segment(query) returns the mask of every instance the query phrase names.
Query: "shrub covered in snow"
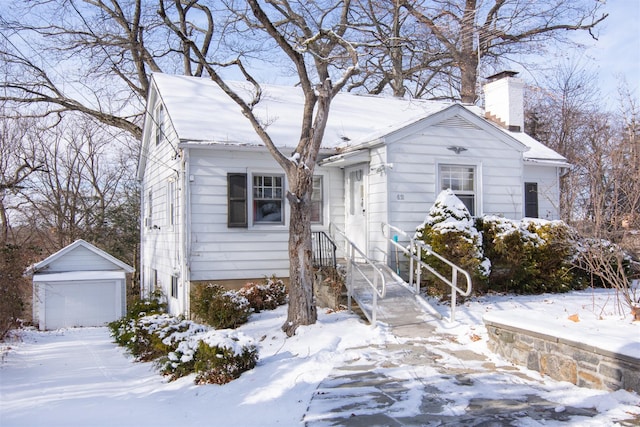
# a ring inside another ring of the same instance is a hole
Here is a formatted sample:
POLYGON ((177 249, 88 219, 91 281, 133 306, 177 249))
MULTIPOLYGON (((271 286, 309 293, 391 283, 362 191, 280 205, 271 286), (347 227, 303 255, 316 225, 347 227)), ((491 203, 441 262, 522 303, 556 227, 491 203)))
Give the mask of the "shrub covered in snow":
POLYGON ((264 283, 247 283, 238 291, 239 295, 245 297, 248 301, 251 307, 255 312, 259 312, 263 310, 275 310, 278 306, 286 304, 287 298, 287 290, 283 281, 274 276, 270 278, 266 278, 264 283))
POLYGON ((163 295, 159 292, 155 292, 149 298, 137 300, 130 306, 126 316, 118 320, 109 323, 109 327, 116 343, 128 349, 130 353, 140 360, 152 360, 164 351, 162 347, 161 343, 155 342, 152 336, 148 334, 140 319, 147 316, 156 316, 161 317, 166 308, 163 295))
POLYGON ((574 255, 575 240, 573 230, 563 222, 534 219, 512 220, 496 216, 486 216, 477 219, 477 228, 482 231, 484 252, 491 261, 492 268, 488 283, 488 289, 498 291, 526 294, 534 294, 548 292, 564 292, 580 287, 572 270, 571 261, 574 255))
POLYGON ((117 342, 124 347, 140 361, 155 361, 162 374, 169 376, 172 380, 195 373, 195 382, 199 384, 206 383, 224 384, 240 376, 242 372, 254 368, 258 358, 258 350, 252 339, 238 332, 230 330, 212 330, 208 327, 180 317, 171 316, 167 314, 155 314, 148 316, 128 319, 117 328, 112 327, 112 334, 117 342))
POLYGON ((209 383, 220 384, 225 384, 239 377, 242 373, 255 367, 258 359, 258 349, 251 338, 237 332, 227 330, 206 334, 199 342, 195 357, 195 369, 196 375, 195 382, 199 384, 209 383))
POLYGON ((211 326, 217 329, 235 328, 247 322, 249 316, 251 312, 251 308, 248 299, 234 291, 228 291, 220 285, 214 284, 206 284, 191 287, 191 311, 194 318, 211 326))
POLYGON ((136 299, 128 308, 127 313, 127 317, 132 318, 136 318, 147 315, 165 313, 166 311, 166 299, 161 290, 155 290, 148 298, 136 299))
MULTIPOLYGON (((416 237, 430 245, 434 251, 460 266, 471 274, 475 293, 481 293, 489 290, 527 294, 550 292, 563 292, 584 287, 584 280, 575 274, 572 263, 575 258, 577 242, 574 230, 563 222, 534 219, 512 220, 496 216, 485 216, 473 220, 463 203, 449 189, 441 192, 422 225, 417 228, 416 237)), ((424 260, 447 278, 451 275, 451 269, 431 256, 424 256, 424 260)), ((447 294, 451 291, 431 278, 427 283, 430 287, 429 291, 438 295, 447 294)))
MULTIPOLYGON (((424 223, 417 227, 416 238, 431 246, 434 251, 464 269, 471 274, 474 287, 482 287, 490 271, 490 263, 483 253, 482 237, 474 225, 474 221, 466 207, 455 195, 451 190, 445 190, 440 193, 425 219, 424 223)), ((445 277, 451 277, 451 267, 434 257, 425 254, 422 259, 445 277)), ((450 293, 450 287, 428 274, 425 279, 431 293, 440 295, 450 293)))
POLYGON ((138 361, 151 361, 166 354, 178 345, 176 337, 187 335, 199 330, 199 325, 187 320, 165 314, 154 314, 152 315, 125 319, 120 322, 112 322, 111 327, 112 335, 118 344, 125 347, 138 361))
POLYGON ((255 367, 258 357, 258 350, 252 339, 239 332, 231 330, 209 330, 201 325, 203 329, 191 334, 182 334, 172 340, 177 344, 174 349, 158 360, 158 364, 162 373, 171 377, 172 380, 192 373, 196 373, 195 382, 199 384, 210 383, 225 384, 239 377, 242 373, 255 367))

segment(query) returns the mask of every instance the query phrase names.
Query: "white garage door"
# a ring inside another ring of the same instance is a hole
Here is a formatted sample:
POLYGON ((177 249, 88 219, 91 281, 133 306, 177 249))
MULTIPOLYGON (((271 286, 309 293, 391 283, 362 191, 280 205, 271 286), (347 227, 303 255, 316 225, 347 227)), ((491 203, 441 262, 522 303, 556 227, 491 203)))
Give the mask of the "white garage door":
POLYGON ((106 323, 117 319, 121 316, 120 309, 118 281, 93 281, 49 283, 45 285, 45 299, 44 304, 45 324, 47 329, 54 329, 66 327, 95 326, 102 326, 106 323))

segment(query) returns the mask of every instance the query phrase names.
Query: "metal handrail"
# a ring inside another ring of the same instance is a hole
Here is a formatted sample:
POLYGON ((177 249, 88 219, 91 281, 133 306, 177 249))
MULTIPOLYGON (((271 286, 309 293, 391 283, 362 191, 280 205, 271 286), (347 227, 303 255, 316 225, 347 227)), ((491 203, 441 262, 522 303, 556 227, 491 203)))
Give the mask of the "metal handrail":
POLYGON ((414 286, 417 295, 420 290, 421 269, 425 269, 431 273, 451 288, 451 304, 450 321, 455 321, 455 317, 456 301, 458 292, 462 296, 470 296, 472 289, 472 283, 470 274, 468 272, 432 250, 431 246, 410 236, 402 230, 389 224, 382 222, 382 235, 396 248, 408 256, 409 260, 409 284, 414 286), (427 255, 432 255, 452 268, 451 280, 445 277, 428 264, 421 260, 422 251, 425 251, 427 255), (466 290, 463 290, 457 286, 458 273, 460 273, 466 278, 466 290), (409 247, 401 245, 398 241, 397 235, 400 235, 410 242, 409 247), (394 236, 389 235, 391 231, 398 233, 394 236), (414 271, 415 273, 415 284, 414 281, 414 271))
POLYGON ((363 307, 360 308, 373 326, 376 326, 377 312, 377 299, 386 297, 386 283, 384 275, 380 268, 371 260, 346 236, 345 232, 333 224, 329 224, 329 229, 330 235, 334 237, 334 233, 338 234, 345 240, 346 246, 347 272, 347 292, 348 308, 351 312, 351 296, 353 293, 353 276, 354 270, 360 274, 371 288, 373 292, 373 296, 372 313, 370 317, 363 307), (369 276, 361 267, 363 265, 369 265, 373 270, 373 281, 369 276), (356 262, 356 254, 360 257, 360 261, 356 262))
POLYGON ((323 231, 318 231, 316 232, 312 232, 312 262, 315 267, 328 267, 337 268, 337 263, 336 254, 337 246, 329 236, 323 231))

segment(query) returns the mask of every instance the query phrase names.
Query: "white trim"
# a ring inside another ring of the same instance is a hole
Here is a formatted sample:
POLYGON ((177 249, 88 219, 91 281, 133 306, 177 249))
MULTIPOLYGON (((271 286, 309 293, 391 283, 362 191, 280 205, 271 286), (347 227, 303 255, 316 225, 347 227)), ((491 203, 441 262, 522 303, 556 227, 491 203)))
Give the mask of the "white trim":
POLYGON ((55 282, 66 281, 70 282, 111 280, 115 279, 120 280, 125 280, 125 273, 122 271, 75 271, 73 272, 67 272, 43 274, 34 274, 33 278, 33 282, 55 282))

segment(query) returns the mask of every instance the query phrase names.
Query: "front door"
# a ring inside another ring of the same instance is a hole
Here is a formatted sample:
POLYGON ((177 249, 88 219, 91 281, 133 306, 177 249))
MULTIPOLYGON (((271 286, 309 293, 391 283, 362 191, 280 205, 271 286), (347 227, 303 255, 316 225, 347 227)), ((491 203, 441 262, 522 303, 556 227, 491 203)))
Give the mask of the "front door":
POLYGON ((349 167, 345 169, 346 186, 346 217, 345 232, 347 236, 363 253, 367 254, 367 235, 366 188, 366 165, 363 164, 355 166, 349 167))

